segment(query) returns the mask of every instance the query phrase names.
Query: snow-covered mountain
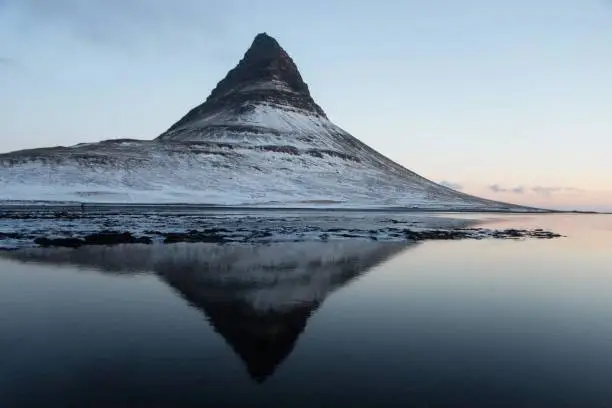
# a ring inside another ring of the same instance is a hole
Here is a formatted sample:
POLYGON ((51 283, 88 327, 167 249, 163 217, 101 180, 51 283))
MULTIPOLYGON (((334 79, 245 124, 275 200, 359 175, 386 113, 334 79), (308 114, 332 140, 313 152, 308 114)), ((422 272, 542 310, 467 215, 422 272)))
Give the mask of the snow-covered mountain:
POLYGON ((388 159, 331 122, 313 99, 294 62, 273 38, 265 34, 259 34, 240 62, 215 88, 205 102, 193 109, 153 141, 111 140, 90 144, 19 151, 0 155, 0 200, 29 200, 128 203, 189 203, 231 205, 293 206, 412 207, 431 209, 521 210, 525 208, 483 199, 458 192, 430 181, 388 159))

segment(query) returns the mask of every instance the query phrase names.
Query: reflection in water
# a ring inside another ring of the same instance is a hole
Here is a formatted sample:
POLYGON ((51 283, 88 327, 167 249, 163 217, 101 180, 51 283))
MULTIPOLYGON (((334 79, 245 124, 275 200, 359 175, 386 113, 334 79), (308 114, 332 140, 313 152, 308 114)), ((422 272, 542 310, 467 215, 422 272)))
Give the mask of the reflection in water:
POLYGON ((261 382, 274 373, 275 369, 292 351, 309 318, 330 293, 350 282, 378 264, 414 244, 402 243, 380 243, 368 241, 342 241, 338 242, 281 243, 256 246, 185 244, 150 246, 133 245, 109 247, 83 247, 75 250, 34 248, 3 254, 14 260, 60 265, 75 265, 117 274, 155 273, 194 307, 203 312, 212 326, 241 358, 254 381, 261 382))

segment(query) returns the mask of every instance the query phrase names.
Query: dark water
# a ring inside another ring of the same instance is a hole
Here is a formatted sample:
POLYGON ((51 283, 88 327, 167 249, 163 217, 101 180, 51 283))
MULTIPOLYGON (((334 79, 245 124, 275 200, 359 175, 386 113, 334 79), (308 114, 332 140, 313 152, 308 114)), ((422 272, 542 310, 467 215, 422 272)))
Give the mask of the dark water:
POLYGON ((199 407, 203 406, 304 407, 370 406, 427 407, 612 407, 612 216, 504 216, 491 225, 551 228, 570 237, 558 240, 425 242, 421 244, 360 242, 277 244, 257 247, 188 245, 85 248, 77 250, 31 250, 4 254, 0 261, 0 407, 199 407))

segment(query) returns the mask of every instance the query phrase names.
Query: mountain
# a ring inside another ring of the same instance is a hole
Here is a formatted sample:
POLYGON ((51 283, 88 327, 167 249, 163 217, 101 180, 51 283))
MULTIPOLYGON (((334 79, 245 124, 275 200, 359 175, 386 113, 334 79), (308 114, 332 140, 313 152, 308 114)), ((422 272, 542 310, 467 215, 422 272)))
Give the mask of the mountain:
POLYGON ((295 63, 275 39, 264 33, 257 35, 241 61, 216 86, 204 103, 194 108, 153 141, 120 139, 72 146, 27 150, 0 155, 0 200, 29 201, 68 201, 122 203, 192 203, 222 205, 298 206, 405 207, 428 209, 522 210, 526 208, 470 196, 432 182, 385 157, 331 122, 323 110, 314 100, 295 63))

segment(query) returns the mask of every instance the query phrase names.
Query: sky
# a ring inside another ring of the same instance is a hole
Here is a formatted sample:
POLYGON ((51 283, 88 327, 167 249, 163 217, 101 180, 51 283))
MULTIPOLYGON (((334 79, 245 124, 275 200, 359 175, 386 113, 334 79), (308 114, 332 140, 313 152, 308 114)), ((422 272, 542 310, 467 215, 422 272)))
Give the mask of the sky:
POLYGON ((468 193, 504 201, 550 208, 612 210, 612 0, 427 0, 373 2, 346 0, 324 1, 262 0, 0 0, 0 152, 118 138, 153 139, 205 98, 221 78, 238 62, 258 32, 266 32, 276 38, 297 64, 315 99, 332 121, 388 157, 423 176, 468 193))

